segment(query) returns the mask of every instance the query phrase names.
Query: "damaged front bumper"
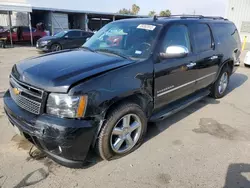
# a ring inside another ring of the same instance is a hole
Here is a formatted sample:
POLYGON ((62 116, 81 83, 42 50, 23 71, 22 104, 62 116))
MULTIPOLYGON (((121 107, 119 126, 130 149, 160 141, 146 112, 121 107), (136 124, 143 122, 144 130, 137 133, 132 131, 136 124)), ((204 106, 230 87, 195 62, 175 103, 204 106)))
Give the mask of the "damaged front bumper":
POLYGON ((99 122, 92 120, 87 121, 85 120, 69 119, 65 119, 47 115, 48 114, 36 115, 32 114, 28 112, 17 106, 10 96, 9 91, 7 91, 4 96, 4 108, 7 115, 12 125, 17 127, 20 131, 27 139, 33 143, 40 149, 44 151, 50 157, 57 162, 65 166, 70 167, 78 167, 83 164, 86 158, 95 137, 99 122))

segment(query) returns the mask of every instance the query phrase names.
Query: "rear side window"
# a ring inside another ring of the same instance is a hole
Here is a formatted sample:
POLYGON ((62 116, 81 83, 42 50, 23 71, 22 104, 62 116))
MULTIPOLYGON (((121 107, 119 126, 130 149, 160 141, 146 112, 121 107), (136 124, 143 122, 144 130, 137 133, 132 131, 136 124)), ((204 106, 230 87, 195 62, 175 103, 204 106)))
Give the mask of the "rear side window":
POLYGON ((164 39, 163 46, 162 52, 163 51, 164 51, 170 46, 183 46, 187 48, 190 52, 190 43, 188 29, 185 25, 172 25, 168 30, 164 39))
POLYGON ((82 35, 83 37, 87 37, 92 36, 92 34, 88 32, 84 32, 83 30, 82 35))
POLYGON ((192 26, 192 31, 194 38, 196 50, 198 52, 202 52, 207 51, 212 49, 212 41, 211 32, 209 26, 206 24, 195 24, 193 25, 192 26))
POLYGON ((81 32, 79 31, 69 31, 67 35, 68 35, 68 37, 72 38, 76 37, 80 37, 81 36, 81 32))
POLYGON ((216 23, 212 24, 215 36, 216 36, 219 43, 220 44, 227 44, 234 43, 232 44, 236 45, 240 46, 240 39, 238 31, 234 25, 233 24, 223 23, 216 23))

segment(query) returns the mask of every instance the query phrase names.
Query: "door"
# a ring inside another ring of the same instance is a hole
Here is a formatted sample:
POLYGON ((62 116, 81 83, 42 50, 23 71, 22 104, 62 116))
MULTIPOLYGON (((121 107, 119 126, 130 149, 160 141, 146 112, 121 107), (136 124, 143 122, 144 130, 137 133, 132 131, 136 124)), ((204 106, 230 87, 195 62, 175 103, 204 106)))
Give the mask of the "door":
POLYGON ((81 35, 81 31, 71 30, 73 31, 69 31, 65 36, 65 47, 63 48, 77 48, 81 46, 82 44, 81 35))
POLYGON ((185 25, 172 25, 167 30, 166 34, 165 34, 160 52, 166 52, 166 49, 171 46, 183 46, 187 48, 189 52, 186 57, 178 58, 168 58, 160 61, 155 64, 155 89, 154 93, 155 99, 155 107, 156 111, 170 103, 175 101, 194 92, 195 81, 197 77, 197 71, 195 70, 196 54, 192 53, 191 42, 188 27, 185 25))
POLYGON ((86 39, 90 37, 90 34, 87 32, 82 31, 81 33, 81 37, 79 43, 80 41, 80 46, 82 46, 86 41, 86 39))
POLYGON ((211 29, 208 24, 204 23, 197 23, 199 24, 194 24, 190 25, 190 27, 194 42, 194 49, 197 54, 198 54, 197 58, 196 67, 198 71, 198 76, 195 88, 195 90, 199 90, 208 86, 215 81, 217 72, 218 72, 219 66, 219 62, 220 56, 217 51, 216 52, 214 38, 212 34, 211 29))
POLYGON ((22 31, 23 41, 31 41, 31 38, 30 31, 29 27, 22 27, 22 31))

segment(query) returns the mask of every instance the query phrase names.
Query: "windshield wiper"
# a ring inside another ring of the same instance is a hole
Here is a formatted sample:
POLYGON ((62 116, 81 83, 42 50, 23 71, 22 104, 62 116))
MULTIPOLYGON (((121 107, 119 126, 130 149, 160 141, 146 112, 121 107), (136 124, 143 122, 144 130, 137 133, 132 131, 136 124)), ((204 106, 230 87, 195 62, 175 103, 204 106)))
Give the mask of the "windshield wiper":
POLYGON ((129 57, 119 53, 120 52, 112 51, 114 50, 104 49, 98 49, 96 50, 95 51, 95 52, 99 52, 97 51, 101 52, 113 54, 117 56, 121 57, 125 59, 131 60, 129 57))
POLYGON ((92 52, 94 52, 96 51, 90 48, 85 46, 81 46, 80 48, 82 48, 92 52))

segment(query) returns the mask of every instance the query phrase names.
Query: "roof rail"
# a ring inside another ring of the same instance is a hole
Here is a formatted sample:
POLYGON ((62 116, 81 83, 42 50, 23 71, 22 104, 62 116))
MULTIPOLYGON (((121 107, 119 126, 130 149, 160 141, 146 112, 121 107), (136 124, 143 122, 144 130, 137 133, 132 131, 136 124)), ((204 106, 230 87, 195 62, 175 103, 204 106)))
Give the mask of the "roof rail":
POLYGON ((197 15, 171 15, 169 16, 157 16, 157 18, 169 18, 178 17, 182 19, 194 18, 201 19, 206 19, 221 20, 228 20, 222 17, 209 16, 197 15))

